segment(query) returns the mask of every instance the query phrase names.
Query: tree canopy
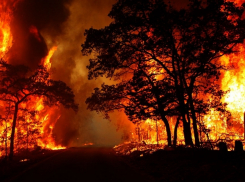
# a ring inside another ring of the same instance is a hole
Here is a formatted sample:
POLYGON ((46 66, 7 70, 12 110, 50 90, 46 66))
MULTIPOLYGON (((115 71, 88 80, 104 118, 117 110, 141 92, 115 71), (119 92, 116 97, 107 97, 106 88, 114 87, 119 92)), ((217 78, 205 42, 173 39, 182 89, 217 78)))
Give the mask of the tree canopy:
MULTIPOLYGON (((101 29, 95 29, 91 28, 85 31, 86 40, 82 47, 82 51, 83 55, 94 55, 87 67, 89 72, 89 79, 104 76, 117 79, 120 84, 113 86, 109 86, 103 85, 101 89, 97 88, 90 98, 86 99, 90 109, 100 111, 107 111, 108 100, 113 101, 113 97, 104 102, 103 97, 98 97, 97 101, 90 99, 96 95, 105 94, 109 95, 118 92, 118 95, 134 92, 134 88, 120 85, 127 85, 134 82, 137 86, 137 89, 141 88, 140 84, 144 83, 149 93, 139 91, 135 93, 133 103, 129 104, 128 107, 134 110, 134 104, 138 104, 139 100, 143 106, 148 101, 155 102, 152 106, 157 104, 158 114, 162 119, 169 114, 165 112, 169 107, 174 105, 176 111, 175 114, 180 116, 183 123, 185 141, 186 145, 193 145, 191 133, 191 123, 194 131, 195 141, 195 145, 199 147, 199 139, 197 127, 197 113, 202 109, 207 110, 209 107, 206 101, 206 96, 217 96, 214 105, 219 110, 222 105, 217 98, 223 94, 217 83, 220 75, 220 70, 227 69, 219 60, 220 57, 237 51, 236 45, 244 42, 245 36, 245 21, 243 17, 245 5, 238 7, 234 3, 223 0, 190 0, 187 8, 179 10, 174 9, 171 4, 167 4, 162 0, 146 0, 142 1, 126 0, 119 0, 113 7, 109 15, 113 20, 111 24, 101 29), (166 105, 163 98, 172 98, 166 105), (96 102, 101 99, 101 108, 96 102), (171 96, 167 95, 171 92, 171 96)), ((132 118, 134 112, 127 112, 127 107, 124 111, 132 118)), ((120 97, 118 97, 117 103, 121 103, 120 97)), ((141 112, 142 116, 146 113, 141 112)), ((168 121, 164 121, 165 125, 168 121)))

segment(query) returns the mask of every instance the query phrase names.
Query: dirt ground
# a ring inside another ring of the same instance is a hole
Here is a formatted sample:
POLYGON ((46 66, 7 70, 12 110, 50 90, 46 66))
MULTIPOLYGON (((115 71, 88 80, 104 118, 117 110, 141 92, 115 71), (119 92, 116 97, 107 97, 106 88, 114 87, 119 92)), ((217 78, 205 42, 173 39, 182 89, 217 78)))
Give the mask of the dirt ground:
POLYGON ((159 150, 151 154, 143 152, 137 151, 132 152, 130 155, 122 156, 123 160, 128 162, 128 163, 136 168, 143 173, 148 175, 152 177, 156 181, 173 182, 186 181, 191 182, 193 181, 198 182, 202 182, 206 181, 210 182, 215 181, 215 182, 222 181, 242 182, 245 181, 245 152, 226 152, 205 150, 195 149, 180 149, 171 151, 159 150))

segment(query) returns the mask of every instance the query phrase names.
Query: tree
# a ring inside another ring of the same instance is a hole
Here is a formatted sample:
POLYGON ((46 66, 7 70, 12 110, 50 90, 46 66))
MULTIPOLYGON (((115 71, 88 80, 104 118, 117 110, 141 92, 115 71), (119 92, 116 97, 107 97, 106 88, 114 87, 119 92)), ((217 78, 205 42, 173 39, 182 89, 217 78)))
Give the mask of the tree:
POLYGON ((166 127, 167 139, 169 147, 172 145, 171 138, 171 132, 167 117, 176 114, 176 100, 174 95, 174 91, 173 87, 169 86, 167 82, 164 83, 164 80, 158 81, 152 77, 154 75, 147 74, 141 70, 139 70, 134 72, 134 75, 132 79, 126 82, 121 82, 120 84, 112 85, 108 85, 102 84, 101 89, 95 88, 94 92, 91 97, 87 98, 86 102, 90 110, 96 110, 97 112, 101 112, 105 114, 107 118, 110 111, 123 109, 130 120, 134 123, 139 123, 142 121, 149 119, 158 120, 162 120, 166 127), (167 91, 165 87, 169 88, 167 91))
MULTIPOLYGON (((223 0, 190 0, 188 8, 179 10, 174 9, 170 4, 168 5, 162 0, 147 0, 143 1, 125 0, 119 0, 113 7, 109 15, 113 19, 112 23, 104 28, 99 30, 91 28, 85 32, 86 40, 82 47, 82 51, 84 55, 94 54, 94 58, 90 59, 89 72, 89 80, 101 76, 116 78, 124 76, 130 77, 131 73, 137 70, 155 70, 159 75, 158 80, 167 80, 168 84, 163 85, 164 89, 168 89, 168 85, 174 85, 174 91, 178 106, 176 108, 180 114, 183 125, 185 140, 186 145, 193 145, 191 133, 191 122, 194 131, 195 141, 195 145, 199 146, 199 140, 196 115, 198 112, 197 108, 202 108, 205 97, 213 94, 210 88, 215 86, 217 91, 220 87, 215 83, 219 78, 219 74, 221 70, 226 69, 219 60, 220 57, 235 52, 235 48, 237 44, 242 43, 244 39, 245 21, 242 17, 244 10, 244 5, 240 7, 235 6, 234 3, 223 0), (148 67, 141 67, 142 63, 148 67), (203 87, 208 85, 208 88, 203 87)), ((164 108, 158 108, 160 113, 164 112, 164 108)), ((156 90, 152 90, 153 94, 157 94, 156 90)))
POLYGON ((33 96, 43 96, 45 104, 49 105, 49 106, 53 105, 62 104, 66 108, 71 108, 77 112, 78 106, 74 101, 74 96, 73 92, 64 82, 60 81, 55 81, 51 79, 49 74, 44 67, 40 66, 33 72, 27 67, 23 65, 16 65, 16 66, 8 64, 1 60, 0 63, 0 72, 1 76, 0 87, 0 100, 6 103, 10 103, 13 107, 13 114, 12 129, 10 141, 10 152, 9 156, 10 160, 13 158, 14 146, 14 140, 16 124, 18 117, 18 112, 22 103, 28 103, 33 96))

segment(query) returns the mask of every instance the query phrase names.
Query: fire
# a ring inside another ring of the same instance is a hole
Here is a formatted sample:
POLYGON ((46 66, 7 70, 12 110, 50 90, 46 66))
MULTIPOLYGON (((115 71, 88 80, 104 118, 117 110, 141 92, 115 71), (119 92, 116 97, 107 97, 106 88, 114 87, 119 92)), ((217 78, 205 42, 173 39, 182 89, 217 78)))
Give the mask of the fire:
POLYGON ((234 54, 229 57, 224 57, 222 60, 224 64, 228 65, 232 64, 234 68, 225 72, 222 81, 222 89, 225 90, 230 90, 230 91, 226 96, 224 99, 224 102, 227 102, 229 110, 233 110, 242 113, 245 111, 244 103, 245 104, 244 98, 245 94, 245 84, 244 86, 245 77, 244 66, 245 68, 244 56, 243 56, 245 52, 244 51, 243 46, 242 44, 240 48, 239 46, 241 52, 237 55, 234 54), (236 65, 233 64, 235 63, 236 65))
POLYGON ((7 1, 5 1, 0 3, 0 13, 1 11, 0 20, 0 54, 1 58, 4 57, 8 50, 12 45, 13 38, 11 32, 10 28, 11 16, 12 11, 11 10, 7 5, 8 5, 7 1))
MULTIPOLYGON (((230 90, 223 99, 232 115, 232 121, 228 121, 227 119, 222 119, 216 112, 212 111, 207 116, 200 116, 199 120, 203 122, 209 131, 210 140, 215 141, 224 136, 222 135, 228 136, 234 139, 240 139, 243 135, 244 131, 242 126, 243 124, 243 114, 245 111, 245 71, 245 57, 244 44, 237 48, 241 51, 241 53, 223 57, 220 61, 225 65, 234 67, 233 69, 223 72, 220 82, 222 90, 226 91, 230 90), (232 133, 236 133, 233 138, 232 133)), ((25 148, 34 148, 36 145, 40 147, 56 150, 66 148, 62 146, 57 146, 53 137, 53 129, 57 120, 59 119, 58 108, 56 107, 49 108, 43 105, 43 97, 32 97, 31 102, 26 105, 22 104, 21 107, 36 113, 34 115, 30 112, 22 111, 20 114, 16 134, 16 149, 25 148)), ((131 133, 130 140, 134 142, 142 143, 142 146, 147 145, 167 145, 165 127, 162 121, 156 121, 148 119, 148 120, 137 125, 131 133)), ((10 28, 12 9, 19 0, 1 0, 0 5, 0 57, 7 61, 8 61, 7 53, 12 46, 14 41, 10 28)), ((2 119, 0 127, 0 135, 4 138, 0 144, 2 148, 9 148, 3 145, 9 146, 8 140, 10 136, 11 128, 11 115, 6 120, 2 119)), ((51 70, 51 59, 57 49, 57 46, 53 46, 49 51, 47 55, 40 61, 47 70, 51 70)), ((38 29, 35 25, 29 26, 29 33, 34 36, 37 40, 41 42, 42 38, 38 29)), ((178 139, 177 144, 184 144, 183 129, 180 122, 178 129, 178 139)), ((173 133, 175 128, 176 118, 167 118, 170 122, 171 133, 173 133)), ((230 0, 240 5, 245 0, 230 0)), ((93 143, 85 143, 84 146, 88 146, 93 145, 93 143)), ((154 68, 150 72, 158 72, 160 71, 154 68)), ((156 75, 156 79, 161 79, 160 74, 156 75)), ((8 105, 3 106, 0 102, 0 108, 8 107, 8 105)), ((148 37, 153 36, 152 32, 149 32, 148 37)), ((4 154, 4 151, 0 151, 0 156, 4 154)), ((8 115, 13 114, 8 112, 8 115)), ((203 136, 204 139, 207 136, 203 136)))
POLYGON ((43 65, 48 69, 46 70, 50 70, 51 66, 51 59, 54 53, 57 49, 57 46, 53 46, 55 47, 52 47, 48 54, 43 60, 43 65))
POLYGON ((244 3, 244 0, 226 0, 228 1, 236 3, 239 7, 240 6, 244 3))
MULTIPOLYGON (((37 146, 44 148, 55 150, 66 148, 56 144, 53 135, 53 129, 56 122, 59 119, 60 115, 57 116, 58 108, 56 107, 48 108, 44 106, 42 97, 32 97, 30 102, 27 104, 22 104, 20 108, 26 108, 19 112, 16 130, 15 149, 16 151, 20 149, 33 149, 37 146)), ((11 21, 12 9, 18 1, 16 0, 4 0, 0 2, 0 57, 8 62, 8 58, 7 56, 8 50, 12 47, 13 43, 13 37, 11 33, 11 29, 10 25, 11 21)), ((1 117, 0 134, 2 138, 0 146, 1 148, 0 153, 0 157, 8 152, 9 140, 11 133, 11 128, 12 114, 10 110, 11 106, 4 105, 4 103, 0 103, 1 110, 4 110, 4 108, 9 108, 9 112, 5 113, 1 111, 1 116, 7 115, 5 118, 1 117)), ((53 46, 49 51, 47 56, 40 61, 47 70, 50 70, 51 66, 51 59, 56 50, 57 50, 57 46, 53 46)), ((37 40, 41 41, 41 36, 38 30, 34 25, 29 28, 29 33, 31 33, 37 40)))

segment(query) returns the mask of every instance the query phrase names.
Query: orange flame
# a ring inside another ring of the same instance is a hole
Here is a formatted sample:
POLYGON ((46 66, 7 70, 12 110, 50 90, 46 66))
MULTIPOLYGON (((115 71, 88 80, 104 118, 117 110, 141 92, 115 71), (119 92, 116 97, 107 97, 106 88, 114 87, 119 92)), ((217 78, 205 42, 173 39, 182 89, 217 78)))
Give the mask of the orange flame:
POLYGON ((47 56, 43 59, 43 63, 44 67, 48 68, 46 69, 49 70, 50 70, 51 66, 51 59, 54 53, 57 49, 57 46, 53 46, 55 47, 52 47, 47 56))
POLYGON ((0 4, 0 13, 1 11, 0 18, 0 54, 1 58, 4 57, 7 52, 12 45, 13 38, 11 32, 10 28, 11 16, 12 11, 11 10, 8 6, 8 5, 7 1, 2 1, 0 4))
MULTIPOLYGON (((16 149, 21 148, 34 148, 36 145, 45 148, 56 150, 60 149, 64 149, 65 147, 56 144, 53 135, 53 128, 56 122, 60 116, 56 116, 57 107, 48 108, 43 105, 43 97, 31 97, 30 102, 21 104, 21 108, 25 108, 29 111, 36 111, 34 118, 32 114, 24 111, 19 111, 19 118, 17 122, 15 145, 17 145, 16 149)), ((13 37, 11 33, 11 29, 10 25, 12 16, 12 9, 19 0, 1 0, 0 5, 0 57, 8 62, 7 54, 13 43, 13 37)), ((6 119, 1 118, 0 129, 1 141, 0 148, 8 150, 9 146, 9 140, 11 133, 11 120, 12 116, 8 116, 10 117, 6 119)), ((57 49, 57 46, 53 46, 50 50, 48 54, 42 61, 43 66, 50 70, 51 66, 51 59, 54 53, 57 49)), ((34 35, 37 40, 42 41, 38 29, 34 26, 29 27, 29 32, 34 35)), ((1 102, 0 105, 1 109, 8 106, 1 102)), ((4 155, 5 151, 0 149, 0 156, 4 155)), ((1 110, 0 115, 4 115, 1 110)))

